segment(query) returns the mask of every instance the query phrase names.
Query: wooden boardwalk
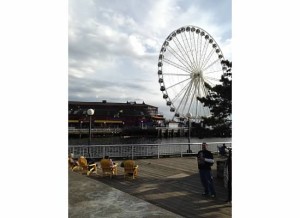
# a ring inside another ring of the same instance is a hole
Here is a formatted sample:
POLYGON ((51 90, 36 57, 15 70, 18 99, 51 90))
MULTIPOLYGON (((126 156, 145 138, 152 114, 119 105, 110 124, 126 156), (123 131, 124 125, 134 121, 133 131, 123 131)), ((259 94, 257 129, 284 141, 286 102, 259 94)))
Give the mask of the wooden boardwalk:
MULTIPOLYGON (((232 216, 232 210, 231 205, 225 203, 227 196, 227 191, 223 186, 222 179, 217 178, 216 164, 214 164, 212 172, 213 172, 217 198, 213 199, 209 197, 202 196, 203 189, 200 180, 197 165, 196 157, 168 157, 170 158, 150 159, 141 159, 135 160, 139 167, 139 176, 135 179, 124 179, 123 172, 123 168, 118 167, 118 174, 111 179, 108 177, 102 177, 102 173, 99 168, 98 173, 101 175, 91 174, 90 177, 94 179, 102 182, 110 186, 146 201, 175 213, 184 217, 227 218, 232 216)), ((116 161, 120 165, 121 161, 116 161)), ((217 161, 218 157, 214 159, 217 161)))

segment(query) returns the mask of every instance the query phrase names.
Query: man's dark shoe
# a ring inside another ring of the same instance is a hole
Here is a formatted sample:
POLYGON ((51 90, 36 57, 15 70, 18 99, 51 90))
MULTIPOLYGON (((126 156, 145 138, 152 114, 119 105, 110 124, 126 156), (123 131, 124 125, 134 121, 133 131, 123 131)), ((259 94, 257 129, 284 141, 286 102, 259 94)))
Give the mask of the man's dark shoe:
POLYGON ((216 198, 216 195, 214 194, 211 195, 212 198, 216 198))
POLYGON ((207 196, 209 194, 204 192, 203 191, 202 196, 207 196))

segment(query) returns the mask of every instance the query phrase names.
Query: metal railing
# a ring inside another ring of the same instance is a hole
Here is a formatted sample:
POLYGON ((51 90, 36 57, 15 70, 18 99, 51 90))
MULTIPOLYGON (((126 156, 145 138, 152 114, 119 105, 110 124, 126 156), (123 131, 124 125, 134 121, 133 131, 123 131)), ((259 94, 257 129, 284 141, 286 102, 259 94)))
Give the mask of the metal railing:
MULTIPOLYGON (((122 129, 120 128, 92 128, 91 131, 93 133, 117 133, 122 132, 122 129)), ((88 133, 89 131, 89 129, 87 128, 77 129, 73 128, 69 128, 68 130, 69 134, 73 134, 88 133)))
MULTIPOLYGON (((190 147, 192 152, 188 152, 188 147, 189 143, 166 143, 164 144, 133 144, 111 145, 90 145, 92 146, 84 145, 69 145, 68 150, 69 153, 73 153, 75 158, 77 158, 80 156, 84 156, 88 158, 102 158, 107 155, 113 158, 124 158, 129 157, 135 159, 146 157, 155 157, 159 158, 162 156, 179 156, 194 155, 198 153, 201 148, 201 144, 197 143, 190 143, 190 147)), ((208 150, 214 153, 218 153, 218 146, 224 144, 228 147, 231 147, 231 142, 208 142, 208 150)))

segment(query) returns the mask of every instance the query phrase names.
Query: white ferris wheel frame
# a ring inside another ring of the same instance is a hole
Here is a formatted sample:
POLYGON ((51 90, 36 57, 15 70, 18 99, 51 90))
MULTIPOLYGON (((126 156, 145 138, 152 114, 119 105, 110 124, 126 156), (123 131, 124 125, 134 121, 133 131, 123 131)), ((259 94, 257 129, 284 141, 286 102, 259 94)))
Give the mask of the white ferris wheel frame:
POLYGON ((220 81, 221 77, 227 70, 226 66, 221 63, 224 58, 222 51, 212 36, 202 29, 198 27, 189 25, 179 28, 171 33, 165 40, 161 48, 158 60, 158 81, 166 103, 170 107, 170 111, 174 113, 173 119, 175 118, 184 119, 188 114, 193 115, 189 118, 196 122, 200 122, 203 117, 209 117, 210 113, 209 108, 205 107, 197 98, 206 97, 210 92, 210 88, 222 83, 220 81))

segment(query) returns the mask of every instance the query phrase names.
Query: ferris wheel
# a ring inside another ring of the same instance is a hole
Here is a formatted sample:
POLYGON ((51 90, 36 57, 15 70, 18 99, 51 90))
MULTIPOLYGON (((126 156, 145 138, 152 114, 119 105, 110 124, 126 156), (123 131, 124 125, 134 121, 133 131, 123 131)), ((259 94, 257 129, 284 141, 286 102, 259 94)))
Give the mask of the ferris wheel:
POLYGON ((167 105, 174 114, 173 118, 185 119, 188 115, 194 122, 200 122, 202 116, 206 117, 210 116, 210 110, 201 103, 198 99, 202 97, 206 97, 209 93, 210 88, 222 83, 220 81, 222 75, 226 70, 226 66, 223 66, 221 62, 224 58, 221 50, 211 35, 210 35, 204 30, 195 26, 184 26, 172 32, 165 40, 161 48, 158 60, 158 80, 162 93, 167 105))

